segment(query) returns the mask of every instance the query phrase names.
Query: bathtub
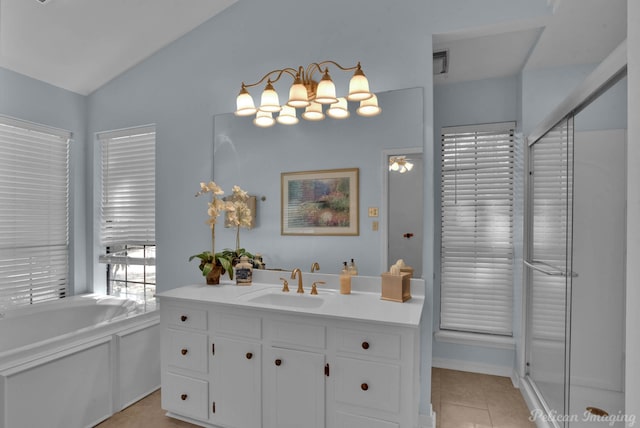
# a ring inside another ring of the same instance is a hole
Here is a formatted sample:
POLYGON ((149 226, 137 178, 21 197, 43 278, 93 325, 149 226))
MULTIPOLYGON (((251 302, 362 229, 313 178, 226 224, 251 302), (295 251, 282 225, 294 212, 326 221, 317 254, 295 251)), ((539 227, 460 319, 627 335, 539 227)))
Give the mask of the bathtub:
POLYGON ((139 305, 135 301, 108 296, 82 295, 0 312, 0 428, 29 427, 91 427, 158 388, 160 384, 160 344, 158 311, 139 305))

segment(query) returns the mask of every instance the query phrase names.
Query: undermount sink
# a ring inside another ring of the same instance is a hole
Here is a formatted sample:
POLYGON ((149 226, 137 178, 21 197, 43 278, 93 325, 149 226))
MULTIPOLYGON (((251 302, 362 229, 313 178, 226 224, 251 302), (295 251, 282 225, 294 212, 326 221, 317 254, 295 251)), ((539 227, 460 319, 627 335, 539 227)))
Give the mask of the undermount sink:
POLYGON ((316 295, 304 294, 300 294, 293 292, 283 292, 279 289, 273 288, 269 288, 244 296, 244 300, 253 303, 275 306, 298 308, 317 308, 323 305, 331 294, 322 294, 316 295))

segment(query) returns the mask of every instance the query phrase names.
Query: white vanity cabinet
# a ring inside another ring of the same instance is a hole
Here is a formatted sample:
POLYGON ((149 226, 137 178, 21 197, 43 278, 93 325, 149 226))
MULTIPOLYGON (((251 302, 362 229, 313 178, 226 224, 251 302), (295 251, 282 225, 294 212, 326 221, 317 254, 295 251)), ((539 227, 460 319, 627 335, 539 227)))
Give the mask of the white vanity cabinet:
MULTIPOLYGON (((231 304, 180 297, 180 288, 160 296, 160 313, 162 332, 162 405, 169 415, 204 427, 246 428, 417 428, 419 395, 419 327, 411 325, 308 313, 302 310, 280 310, 247 306, 240 303, 231 304)), ((377 298, 375 304, 383 308, 404 304, 389 302, 380 303, 377 298)))
POLYGON ((334 391, 333 396, 332 426, 339 428, 396 428, 417 426, 417 410, 419 403, 419 339, 417 329, 353 322, 340 324, 332 332, 332 379, 334 391))
POLYGON ((311 322, 304 316, 265 315, 264 323, 265 331, 264 340, 269 349, 264 364, 265 369, 264 400, 264 428, 325 428, 326 366, 326 326, 320 321, 311 322))
POLYGON ((161 309, 161 335, 162 341, 161 354, 162 368, 161 372, 162 394, 162 407, 170 412, 199 420, 208 420, 209 387, 208 380, 208 359, 207 346, 208 342, 207 327, 207 311, 203 308, 198 308, 188 304, 182 305, 168 305, 161 309))

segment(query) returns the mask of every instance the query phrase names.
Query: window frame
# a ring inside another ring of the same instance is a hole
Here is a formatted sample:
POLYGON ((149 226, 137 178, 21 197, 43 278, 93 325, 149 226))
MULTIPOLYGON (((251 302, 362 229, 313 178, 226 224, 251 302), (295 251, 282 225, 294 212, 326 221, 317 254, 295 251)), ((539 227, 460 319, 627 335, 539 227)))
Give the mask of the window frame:
POLYGON ((0 212, 0 228, 4 229, 0 241, 0 308, 23 306, 64 298, 69 294, 70 280, 69 264, 70 194, 70 151, 73 134, 68 131, 6 116, 0 114, 0 157, 0 164, 4 163, 3 170, 6 174, 0 177, 0 201, 5 209, 0 212))
POLYGON ((511 337, 513 333, 513 275, 514 245, 513 238, 514 222, 516 149, 515 144, 515 122, 502 122, 441 128, 440 215, 440 333, 442 337, 460 335, 478 334, 511 337), (474 242, 469 245, 469 238, 474 242), (500 219, 499 225, 494 224, 500 219))
POLYGON ((99 133, 97 134, 100 156, 101 191, 100 196, 100 243, 102 251, 98 262, 106 265, 105 276, 107 294, 130 298, 147 303, 155 301, 155 189, 155 169, 156 135, 155 125, 143 126, 99 133), (123 269, 123 275, 117 273, 119 269, 123 269), (144 254, 139 258, 140 249, 144 254), (118 283, 122 287, 114 287, 118 283))

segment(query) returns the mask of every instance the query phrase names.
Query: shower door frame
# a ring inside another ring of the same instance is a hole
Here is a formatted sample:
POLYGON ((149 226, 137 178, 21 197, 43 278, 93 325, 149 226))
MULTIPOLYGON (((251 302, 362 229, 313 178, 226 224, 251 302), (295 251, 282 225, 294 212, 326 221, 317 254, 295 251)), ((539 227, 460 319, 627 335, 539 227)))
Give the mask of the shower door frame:
MULTIPOLYGON (((578 275, 573 270, 572 254, 573 250, 573 161, 574 139, 574 114, 570 113, 537 139, 532 141, 528 141, 525 151, 526 178, 525 183, 525 217, 523 262, 525 290, 524 298, 527 303, 524 316, 525 335, 523 356, 525 360, 524 374, 523 378, 534 392, 538 403, 547 415, 555 414, 562 416, 569 414, 570 406, 569 387, 570 383, 571 341, 571 330, 572 278, 578 275), (530 363, 532 347, 533 333, 532 317, 534 270, 552 277, 564 277, 564 310, 562 314, 564 319, 563 338, 562 366, 558 365, 562 370, 562 384, 563 388, 562 409, 551 409, 536 381, 530 374, 530 363), (564 188, 558 193, 564 197, 565 211, 565 229, 561 231, 564 244, 560 253, 564 253, 564 267, 553 265, 534 259, 534 212, 535 196, 534 192, 535 180, 533 150, 537 143, 545 143, 544 138, 557 128, 566 132, 560 133, 565 137, 558 141, 563 146, 560 151, 565 154, 560 163, 559 176, 565 176, 564 188)), ((561 428, 567 426, 567 422, 559 418, 562 425, 558 425, 556 420, 549 421, 553 427, 561 428)))
MULTIPOLYGON (((531 255, 530 246, 531 213, 529 212, 530 182, 529 175, 530 147, 551 129, 569 116, 573 116, 597 98, 627 73, 627 43, 625 39, 549 114, 525 139, 525 164, 527 168, 524 183, 525 193, 524 226, 524 246, 523 263, 531 255)), ((531 409, 541 409, 548 413, 539 399, 540 393, 534 383, 530 381, 527 375, 528 345, 530 337, 528 321, 529 315, 529 273, 525 264, 523 264, 522 305, 522 312, 520 332, 521 336, 518 373, 524 397, 531 409)), ((571 361, 567 354, 565 358, 565 388, 569 386, 568 381, 570 373, 567 364, 571 361)), ((542 421, 541 426, 558 427, 555 422, 551 424, 547 421, 542 421)), ((570 402, 567 394, 564 398, 565 406, 570 402)), ((565 347, 571 344, 565 343, 565 347)))

